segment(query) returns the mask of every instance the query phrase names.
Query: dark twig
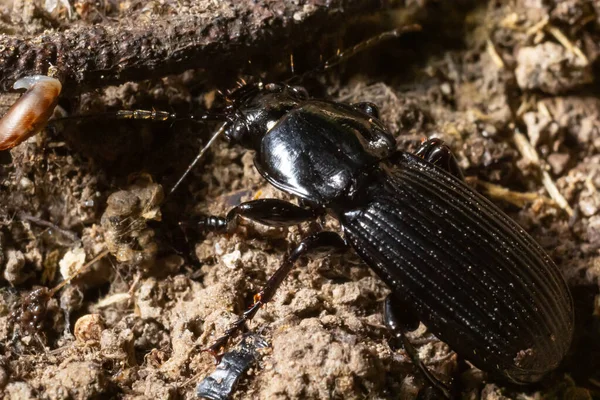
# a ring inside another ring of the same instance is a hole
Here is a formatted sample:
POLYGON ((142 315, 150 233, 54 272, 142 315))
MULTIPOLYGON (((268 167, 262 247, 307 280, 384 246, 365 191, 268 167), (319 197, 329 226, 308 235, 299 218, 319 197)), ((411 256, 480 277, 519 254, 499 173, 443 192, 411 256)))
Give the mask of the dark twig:
POLYGON ((134 11, 119 21, 98 25, 78 25, 61 32, 45 32, 39 36, 27 38, 0 34, 0 91, 9 91, 16 80, 26 75, 47 74, 50 68, 63 83, 63 94, 79 90, 178 73, 194 68, 217 68, 234 65, 242 65, 251 56, 276 46, 283 49, 310 42, 351 18, 378 10, 387 2, 379 0, 309 0, 298 2, 279 0, 260 2, 249 0, 227 0, 216 2, 197 0, 190 2, 190 6, 168 15, 136 15, 134 11))
POLYGON ((24 221, 28 221, 40 226, 46 227, 54 230, 59 233, 73 242, 76 242, 80 240, 78 236, 73 232, 69 230, 64 229, 48 221, 39 218, 34 216, 23 213, 19 213, 19 218, 24 221))

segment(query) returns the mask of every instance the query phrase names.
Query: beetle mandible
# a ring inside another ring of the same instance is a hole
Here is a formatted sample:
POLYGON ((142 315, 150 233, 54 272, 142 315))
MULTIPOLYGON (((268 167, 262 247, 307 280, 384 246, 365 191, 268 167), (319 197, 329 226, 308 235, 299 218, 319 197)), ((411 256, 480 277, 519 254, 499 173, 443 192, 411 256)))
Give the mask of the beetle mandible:
POLYGON ((300 256, 319 250, 352 247, 367 265, 375 271, 392 291, 385 303, 386 324, 409 345, 403 333, 416 329, 420 321, 459 354, 493 376, 519 384, 535 383, 560 363, 571 343, 574 321, 573 304, 567 285, 553 261, 527 233, 493 204, 464 183, 461 171, 450 149, 438 139, 427 140, 414 154, 396 150, 395 140, 379 120, 377 107, 370 103, 346 104, 310 98, 306 90, 298 85, 246 84, 232 93, 227 111, 229 117, 222 130, 229 141, 256 152, 254 162, 258 171, 273 186, 300 199, 302 206, 275 199, 254 200, 237 205, 225 217, 209 216, 201 219, 200 226, 206 231, 224 233, 233 231, 240 217, 271 226, 290 226, 328 214, 340 220, 344 238, 335 232, 321 231, 305 238, 282 262, 281 266, 257 295, 254 303, 210 349, 215 354, 273 295, 300 256))

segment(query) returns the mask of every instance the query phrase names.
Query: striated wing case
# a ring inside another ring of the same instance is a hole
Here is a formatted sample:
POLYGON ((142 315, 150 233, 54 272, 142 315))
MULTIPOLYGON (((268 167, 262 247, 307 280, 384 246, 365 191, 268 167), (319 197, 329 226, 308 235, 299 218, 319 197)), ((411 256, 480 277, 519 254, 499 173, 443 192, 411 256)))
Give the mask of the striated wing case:
POLYGON ((569 347, 573 329, 573 305, 567 286, 555 264, 533 239, 493 204, 451 175, 411 154, 397 153, 391 161, 382 162, 380 168, 372 174, 366 197, 360 199, 358 208, 340 215, 346 237, 358 253, 382 278, 397 296, 406 299, 428 328, 456 351, 478 366, 492 367, 514 383, 526 383, 536 381, 559 364, 569 347))

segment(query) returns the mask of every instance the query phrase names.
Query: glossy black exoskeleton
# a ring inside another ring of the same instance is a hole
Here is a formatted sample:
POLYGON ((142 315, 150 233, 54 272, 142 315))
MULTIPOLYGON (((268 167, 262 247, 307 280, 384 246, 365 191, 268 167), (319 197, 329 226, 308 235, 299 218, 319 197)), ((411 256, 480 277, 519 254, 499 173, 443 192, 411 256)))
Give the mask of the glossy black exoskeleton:
POLYGON ((243 375, 255 364, 260 355, 260 350, 269 347, 264 338, 256 334, 247 334, 235 348, 229 351, 222 356, 219 364, 213 373, 203 379, 198 385, 196 389, 197 396, 208 400, 224 400, 230 398, 243 375))
POLYGON ((277 188, 301 198, 303 207, 275 199, 254 200, 237 206, 224 217, 210 216, 201 221, 205 230, 231 232, 241 216, 271 226, 293 225, 328 213, 340 221, 345 239, 333 232, 320 232, 306 238, 283 261, 282 265, 255 299, 255 303, 244 315, 211 349, 216 352, 273 294, 300 256, 318 249, 351 246, 392 290, 385 307, 388 326, 404 338, 404 332, 415 329, 419 320, 460 355, 488 373, 514 383, 524 384, 537 381, 559 364, 570 346, 574 322, 572 301, 567 285, 553 261, 526 232, 489 201, 462 182, 462 173, 448 147, 436 139, 425 142, 415 154, 397 151, 394 139, 379 120, 376 107, 369 103, 350 105, 310 98, 304 89, 283 84, 245 85, 231 95, 230 117, 224 128, 228 139, 256 152, 255 165, 262 176, 277 188))

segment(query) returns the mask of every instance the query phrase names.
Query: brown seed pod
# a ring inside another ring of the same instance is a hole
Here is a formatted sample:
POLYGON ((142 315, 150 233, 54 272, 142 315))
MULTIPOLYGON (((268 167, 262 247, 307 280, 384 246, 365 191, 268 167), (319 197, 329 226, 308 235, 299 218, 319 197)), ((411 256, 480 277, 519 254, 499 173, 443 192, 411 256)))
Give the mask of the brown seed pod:
POLYGON ((75 338, 81 343, 94 342, 98 342, 100 339, 102 331, 105 329, 104 322, 102 318, 99 314, 88 314, 81 317, 76 321, 74 331, 75 338))
POLYGON ((36 134, 47 124, 48 120, 52 115, 60 94, 62 86, 58 79, 42 75, 26 76, 16 81, 13 86, 14 89, 27 89, 27 91, 23 94, 0 120, 0 150, 4 150, 9 149, 19 144, 30 137, 36 134))

